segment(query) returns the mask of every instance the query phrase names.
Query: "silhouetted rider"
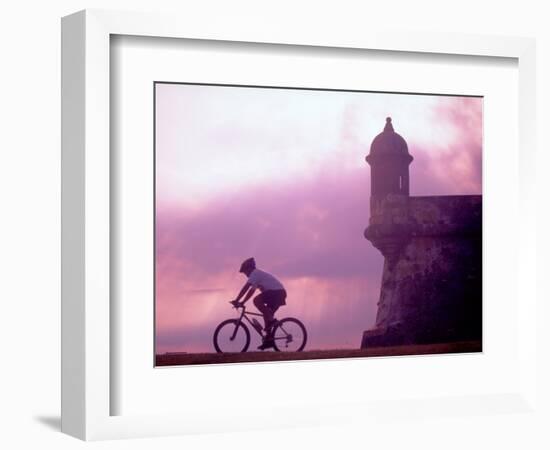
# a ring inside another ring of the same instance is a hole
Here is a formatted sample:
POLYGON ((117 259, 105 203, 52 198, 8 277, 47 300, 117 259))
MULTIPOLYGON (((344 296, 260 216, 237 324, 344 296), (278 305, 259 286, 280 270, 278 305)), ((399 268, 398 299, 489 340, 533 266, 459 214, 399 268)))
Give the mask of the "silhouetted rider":
POLYGON ((275 322, 274 315, 275 311, 281 306, 286 304, 285 300, 287 294, 281 282, 271 274, 256 268, 256 264, 254 258, 249 258, 243 262, 240 268, 240 272, 246 275, 248 279, 236 298, 232 303, 236 306, 243 305, 247 302, 254 293, 257 288, 262 292, 255 297, 253 301, 258 310, 263 314, 265 325, 266 336, 263 343, 257 349, 264 350, 275 346, 272 333, 272 326, 275 322), (244 296, 242 303, 238 301, 244 296))

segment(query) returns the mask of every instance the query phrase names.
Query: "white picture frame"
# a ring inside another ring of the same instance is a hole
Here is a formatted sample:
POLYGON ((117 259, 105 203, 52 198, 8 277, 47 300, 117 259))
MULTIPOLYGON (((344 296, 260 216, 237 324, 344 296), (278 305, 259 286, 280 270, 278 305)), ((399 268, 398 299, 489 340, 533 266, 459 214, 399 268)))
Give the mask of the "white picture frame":
MULTIPOLYGON (((412 413, 420 408, 464 414, 495 412, 504 407, 519 412, 535 408, 536 390, 536 353, 525 349, 536 348, 536 297, 533 264, 536 246, 534 185, 532 179, 535 169, 535 45, 532 39, 520 38, 441 34, 396 33, 350 29, 334 35, 291 28, 283 30, 274 25, 253 22, 234 27, 230 23, 216 22, 214 27, 195 21, 189 16, 87 10, 62 18, 62 357, 62 431, 84 440, 155 436, 261 427, 262 416, 253 420, 242 410, 240 418, 225 421, 221 415, 190 414, 111 415, 111 352, 110 331, 114 327, 110 315, 110 219, 110 86, 110 35, 162 37, 271 44, 281 44, 342 49, 364 49, 394 52, 500 57, 517 59, 519 76, 518 101, 519 156, 520 232, 518 236, 517 291, 522 293, 518 318, 521 368, 515 391, 490 396, 481 394, 458 398, 429 398, 407 402, 406 406, 412 413)), ((391 414, 391 404, 378 401, 372 403, 332 404, 329 412, 307 403, 299 408, 279 406, 281 420, 274 421, 274 426, 320 424, 353 416, 365 418, 391 414)))

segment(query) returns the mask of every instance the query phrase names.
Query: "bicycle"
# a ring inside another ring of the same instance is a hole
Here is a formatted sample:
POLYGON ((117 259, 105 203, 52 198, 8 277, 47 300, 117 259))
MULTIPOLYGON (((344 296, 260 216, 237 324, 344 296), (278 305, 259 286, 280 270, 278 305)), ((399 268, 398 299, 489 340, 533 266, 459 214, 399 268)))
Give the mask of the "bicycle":
MULTIPOLYGON (((236 305, 230 302, 236 310, 241 309, 238 319, 228 319, 222 322, 216 327, 213 338, 214 347, 218 353, 239 353, 246 352, 250 344, 251 337, 249 329, 244 321, 245 321, 261 336, 262 340, 266 338, 266 333, 258 320, 251 316, 258 316, 263 317, 263 314, 247 311, 244 304, 236 305)), ((280 320, 275 319, 272 329, 272 333, 274 341, 274 349, 279 352, 286 351, 299 352, 303 350, 307 341, 307 332, 305 327, 302 322, 295 318, 291 317, 287 317, 280 320)))

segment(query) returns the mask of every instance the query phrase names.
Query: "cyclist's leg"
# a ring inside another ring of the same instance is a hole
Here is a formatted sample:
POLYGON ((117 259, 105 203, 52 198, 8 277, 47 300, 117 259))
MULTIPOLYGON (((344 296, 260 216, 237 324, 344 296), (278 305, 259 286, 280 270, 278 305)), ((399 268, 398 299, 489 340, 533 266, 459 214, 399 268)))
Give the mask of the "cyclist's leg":
POLYGON ((285 290, 278 290, 276 291, 272 291, 272 295, 270 299, 270 303, 268 305, 273 312, 273 320, 270 325, 272 325, 268 331, 270 337, 273 338, 273 334, 275 326, 272 326, 277 322, 274 316, 275 312, 282 306, 287 305, 285 300, 287 295, 285 290))
POLYGON ((282 306, 286 304, 285 302, 286 292, 283 290, 275 290, 273 291, 267 291, 267 295, 263 299, 268 308, 271 310, 270 320, 266 322, 266 326, 265 328, 269 337, 272 337, 272 335, 276 321, 274 317, 275 312, 282 306))
POLYGON ((274 320, 274 314, 273 310, 269 307, 268 290, 258 295, 254 298, 253 302, 256 307, 263 315, 265 328, 267 329, 269 324, 274 320))

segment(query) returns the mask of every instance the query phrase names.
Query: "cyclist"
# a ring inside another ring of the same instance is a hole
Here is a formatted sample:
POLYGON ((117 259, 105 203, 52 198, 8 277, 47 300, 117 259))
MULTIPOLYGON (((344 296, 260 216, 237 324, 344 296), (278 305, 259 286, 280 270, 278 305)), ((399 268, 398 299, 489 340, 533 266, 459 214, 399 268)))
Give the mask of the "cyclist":
POLYGON ((244 274, 249 278, 239 293, 235 300, 231 302, 235 306, 240 306, 245 304, 251 297, 257 288, 262 292, 254 298, 253 302, 257 309, 263 314, 265 326, 266 336, 263 342, 257 349, 263 350, 274 347, 274 341, 272 333, 272 326, 276 321, 274 318, 274 314, 279 307, 286 304, 285 300, 287 294, 281 282, 272 275, 266 272, 256 268, 256 264, 254 258, 249 258, 241 264, 239 272, 244 274), (242 303, 238 301, 244 296, 242 303))

